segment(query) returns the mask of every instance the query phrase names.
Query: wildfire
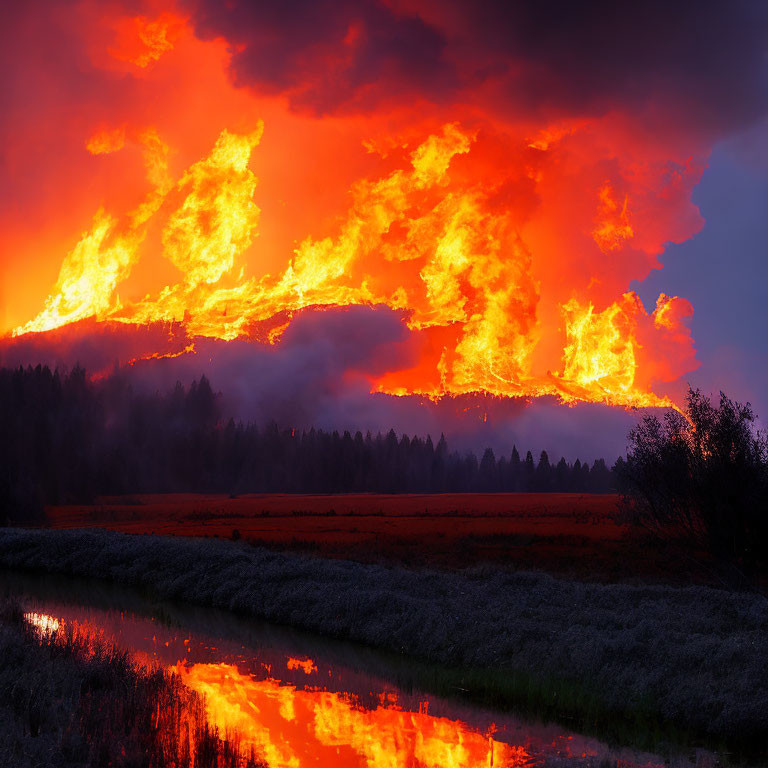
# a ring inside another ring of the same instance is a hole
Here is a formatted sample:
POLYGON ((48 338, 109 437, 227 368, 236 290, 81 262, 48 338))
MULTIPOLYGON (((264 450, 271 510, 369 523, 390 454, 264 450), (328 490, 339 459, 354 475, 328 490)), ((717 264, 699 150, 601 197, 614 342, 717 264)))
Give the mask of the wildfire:
MULTIPOLYGON (((58 280, 38 317, 15 329, 14 335, 48 330, 85 318, 124 323, 183 322, 189 337, 248 338, 257 343, 278 343, 294 312, 310 307, 384 304, 402 313, 405 324, 432 350, 413 371, 391 371, 370 386, 395 395, 417 393, 433 398, 481 391, 500 396, 556 395, 564 401, 587 400, 630 406, 671 405, 652 391, 654 358, 637 339, 691 345, 683 319, 689 314, 685 300, 663 296, 654 316, 647 313, 636 295, 630 292, 600 307, 585 296, 572 295, 558 304, 565 330, 558 350, 547 352, 544 369, 540 341, 558 334, 539 314, 543 288, 532 267, 533 256, 520 234, 522 223, 514 210, 497 203, 498 189, 467 171, 477 134, 451 122, 418 143, 400 166, 377 178, 357 180, 350 189, 351 204, 334 235, 302 240, 280 273, 247 275, 244 253, 253 246, 257 254, 260 210, 254 201, 258 181, 248 165, 262 135, 262 124, 246 135, 222 130, 209 155, 190 166, 174 181, 168 169, 169 148, 152 128, 134 137, 143 150, 149 192, 139 206, 122 217, 100 210, 62 264, 58 280), (177 268, 181 279, 138 301, 124 303, 117 292, 145 251, 155 250, 177 268), (638 372, 645 367, 653 373, 638 384, 638 372)), ((628 193, 620 197, 608 182, 595 190, 593 241, 611 259, 635 238, 628 193)), ((123 129, 98 132, 87 144, 92 153, 118 152, 126 138, 123 129)), ((529 144, 526 151, 548 156, 558 139, 570 136, 575 129, 545 133, 546 145, 529 144)), ((158 31, 157 46, 149 49, 162 51, 164 38, 158 31)))
POLYGON ((634 373, 636 365, 632 333, 632 319, 635 312, 642 311, 635 293, 626 293, 620 302, 616 302, 602 312, 596 313, 593 306, 582 307, 575 298, 563 306, 568 343, 564 351, 563 379, 586 389, 597 384, 612 395, 631 393, 634 382, 634 373))

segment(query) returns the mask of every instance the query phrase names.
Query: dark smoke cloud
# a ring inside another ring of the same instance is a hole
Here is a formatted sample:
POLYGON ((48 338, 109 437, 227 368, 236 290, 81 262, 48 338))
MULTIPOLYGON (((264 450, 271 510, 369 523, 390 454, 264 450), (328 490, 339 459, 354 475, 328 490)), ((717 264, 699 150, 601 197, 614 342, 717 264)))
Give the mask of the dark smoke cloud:
POLYGON ((102 323, 89 319, 41 333, 30 333, 15 338, 9 337, 0 338, 0 366, 14 368, 40 365, 55 369, 69 370, 79 363, 91 375, 107 374, 134 359, 154 353, 159 355, 180 353, 188 344, 189 340, 183 327, 178 325, 158 324, 141 326, 118 323, 102 323))
POLYGON ((500 111, 542 111, 554 114, 599 114, 620 108, 643 113, 646 119, 680 119, 704 134, 730 129, 766 112, 766 57, 768 34, 768 5, 757 0, 617 3, 613 0, 529 2, 502 0, 474 3, 422 0, 339 2, 332 0, 293 0, 281 3, 205 0, 189 0, 197 35, 206 38, 223 35, 233 46, 232 68, 237 83, 289 94, 294 106, 325 112, 351 106, 364 107, 416 93, 432 101, 482 101, 500 111))
POLYGON ((443 57, 445 41, 440 33, 414 14, 398 14, 380 2, 340 0, 289 0, 277 3, 240 1, 224 3, 213 0, 190 0, 196 33, 204 39, 223 36, 233 45, 232 69, 236 83, 256 85, 266 92, 290 92, 293 103, 322 114, 349 103, 370 103, 389 96, 400 100, 410 92, 440 94, 456 85, 453 69, 443 57))
POLYGON ((757 0, 737 0, 733 2, 647 0, 643 2, 618 3, 613 0, 595 0, 585 3, 556 0, 547 3, 495 2, 474 4, 468 16, 466 43, 471 55, 481 49, 489 62, 502 60, 509 69, 499 79, 513 103, 595 113, 618 109, 669 109, 687 117, 687 124, 701 121, 715 129, 730 128, 764 113, 767 103, 768 5, 757 0))
POLYGON ((358 307, 301 313, 292 322, 277 346, 259 345, 243 341, 197 340, 197 354, 135 366, 135 374, 159 386, 166 386, 177 379, 187 382, 204 372, 224 395, 225 410, 238 418, 259 423, 275 420, 279 425, 301 428, 315 426, 364 421, 371 378, 391 368, 412 364, 412 342, 399 314, 382 307, 358 307))

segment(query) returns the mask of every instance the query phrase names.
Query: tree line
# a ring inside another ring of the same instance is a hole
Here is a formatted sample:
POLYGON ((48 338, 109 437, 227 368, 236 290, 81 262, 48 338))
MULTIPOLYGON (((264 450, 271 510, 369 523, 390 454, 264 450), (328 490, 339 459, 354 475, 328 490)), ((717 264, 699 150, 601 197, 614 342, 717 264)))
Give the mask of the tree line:
POLYGON ((509 457, 496 457, 490 447, 480 456, 450 450, 443 435, 434 443, 431 437, 343 432, 314 429, 304 431, 221 420, 220 399, 204 376, 186 388, 180 382, 169 392, 148 394, 135 391, 120 373, 93 382, 79 365, 67 373, 39 366, 0 371, 0 520, 33 519, 45 504, 82 503, 101 495, 173 492, 284 492, 307 493, 375 492, 379 493, 541 491, 610 492, 615 486, 613 473, 601 458, 592 463, 551 461, 544 450, 535 458, 529 450, 523 457, 515 447, 509 457))

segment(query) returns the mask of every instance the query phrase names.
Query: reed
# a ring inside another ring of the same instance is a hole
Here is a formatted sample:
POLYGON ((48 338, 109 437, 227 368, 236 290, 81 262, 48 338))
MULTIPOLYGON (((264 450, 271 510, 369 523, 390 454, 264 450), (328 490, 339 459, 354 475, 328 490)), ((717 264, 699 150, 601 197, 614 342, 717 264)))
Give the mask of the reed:
POLYGON ((42 629, 27 621, 19 604, 11 602, 0 605, 0 765, 23 767, 50 766, 62 768, 116 766, 123 768, 264 768, 265 764, 252 753, 244 754, 236 734, 223 734, 207 723, 204 700, 182 684, 177 676, 158 667, 145 667, 132 662, 124 651, 72 629, 42 629))

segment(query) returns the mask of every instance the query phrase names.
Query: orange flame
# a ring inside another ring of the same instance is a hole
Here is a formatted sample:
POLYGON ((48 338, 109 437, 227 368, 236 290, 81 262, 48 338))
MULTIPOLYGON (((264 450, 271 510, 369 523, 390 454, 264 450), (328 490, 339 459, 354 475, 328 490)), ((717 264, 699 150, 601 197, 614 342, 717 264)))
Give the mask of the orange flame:
POLYGON ((59 630, 61 626, 59 620, 48 614, 33 612, 26 612, 23 618, 43 635, 51 634, 59 630))
MULTIPOLYGON (((144 201, 121 220, 102 209, 63 262, 57 283, 39 316, 14 330, 14 335, 48 330, 86 317, 128 323, 183 321, 189 337, 246 338, 277 344, 293 313, 306 307, 380 303, 403 312, 405 322, 433 351, 412 371, 391 371, 372 383, 372 389, 395 394, 418 393, 432 398, 481 391, 501 396, 554 395, 567 402, 589 400, 628 406, 669 406, 671 401, 652 392, 648 375, 638 384, 640 332, 691 342, 674 298, 662 297, 654 316, 648 314, 632 292, 601 308, 585 297, 573 297, 558 306, 565 323, 560 353, 550 354, 545 374, 535 360, 542 336, 554 334, 539 317, 541 281, 533 276, 532 259, 512 212, 494 202, 493 195, 473 178, 451 169, 474 148, 475 133, 451 122, 422 141, 411 153, 408 164, 376 179, 360 179, 350 188, 351 204, 335 235, 302 240, 280 275, 247 276, 242 256, 256 241, 260 211, 253 199, 258 181, 248 165, 264 126, 244 135, 223 130, 209 155, 191 166, 174 182, 168 171, 168 148, 153 129, 139 135, 151 188, 144 201), (124 304, 116 291, 140 258, 150 229, 159 233, 159 253, 179 270, 180 280, 141 300, 124 304)), ((619 204, 611 183, 597 189, 593 239, 603 253, 612 257, 634 238, 628 194, 619 204)), ((546 147, 575 128, 543 134, 546 147)))

